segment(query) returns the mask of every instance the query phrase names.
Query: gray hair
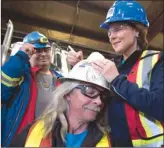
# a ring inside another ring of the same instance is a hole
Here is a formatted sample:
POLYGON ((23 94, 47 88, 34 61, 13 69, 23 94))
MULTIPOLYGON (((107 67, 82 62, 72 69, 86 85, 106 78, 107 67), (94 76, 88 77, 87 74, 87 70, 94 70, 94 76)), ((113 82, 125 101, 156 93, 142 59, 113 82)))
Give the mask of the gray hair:
MULTIPOLYGON (((68 124, 66 118, 64 114, 69 108, 68 102, 65 98, 65 95, 69 94, 74 88, 80 84, 80 82, 76 81, 78 82, 65 81, 67 82, 64 82, 57 87, 53 93, 53 97, 51 101, 43 113, 39 118, 40 121, 41 119, 44 123, 44 126, 45 130, 44 137, 45 137, 49 134, 50 134, 53 128, 53 126, 57 118, 60 120, 61 124, 61 128, 60 132, 62 140, 65 142, 65 136, 68 130, 68 124)), ((100 130, 104 132, 109 131, 108 129, 110 129, 105 125, 104 124, 104 119, 102 116, 102 110, 96 120, 98 126, 100 130), (103 118, 103 120, 101 119, 103 118)), ((103 113, 104 111, 105 106, 103 109, 103 113)))

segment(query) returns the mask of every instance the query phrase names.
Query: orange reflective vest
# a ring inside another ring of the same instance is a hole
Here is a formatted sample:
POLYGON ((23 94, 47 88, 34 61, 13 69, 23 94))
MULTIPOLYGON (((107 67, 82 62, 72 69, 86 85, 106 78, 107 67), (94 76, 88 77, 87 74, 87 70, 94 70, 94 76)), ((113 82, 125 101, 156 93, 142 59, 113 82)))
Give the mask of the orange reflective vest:
MULTIPOLYGON (((44 138, 43 135, 44 137, 44 125, 43 121, 39 121, 35 123, 30 129, 25 143, 25 147, 52 147, 52 136, 50 135, 44 138)), ((107 133, 106 135, 105 133, 104 135, 101 139, 97 144, 96 147, 111 147, 108 137, 107 133)))
MULTIPOLYGON (((156 135, 162 134, 164 132, 162 123, 156 120, 151 118, 145 114, 137 110, 136 110, 126 103, 125 102, 125 107, 127 119, 128 124, 132 141, 133 145, 133 146, 140 147, 159 147, 163 144, 164 136, 162 135, 155 138, 150 138, 156 135), (145 137, 145 139, 143 138, 140 137, 145 137), (149 138, 150 139, 146 139, 147 138, 149 138)), ((137 83, 140 89, 141 88, 145 88, 149 90, 150 85, 151 73, 151 72, 153 68, 157 62, 159 58, 159 55, 157 51, 145 50, 142 54, 140 58, 133 67, 131 71, 128 76, 128 80, 131 82, 137 83)))

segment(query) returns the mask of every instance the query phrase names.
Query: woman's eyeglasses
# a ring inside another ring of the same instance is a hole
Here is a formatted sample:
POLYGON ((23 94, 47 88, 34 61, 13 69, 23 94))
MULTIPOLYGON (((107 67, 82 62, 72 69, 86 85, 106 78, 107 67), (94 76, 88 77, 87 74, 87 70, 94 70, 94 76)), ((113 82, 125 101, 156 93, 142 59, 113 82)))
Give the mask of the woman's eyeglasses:
POLYGON ((116 33, 120 31, 121 30, 126 29, 124 28, 130 27, 126 24, 120 24, 120 25, 114 28, 109 29, 108 32, 108 37, 110 37, 112 33, 116 33))

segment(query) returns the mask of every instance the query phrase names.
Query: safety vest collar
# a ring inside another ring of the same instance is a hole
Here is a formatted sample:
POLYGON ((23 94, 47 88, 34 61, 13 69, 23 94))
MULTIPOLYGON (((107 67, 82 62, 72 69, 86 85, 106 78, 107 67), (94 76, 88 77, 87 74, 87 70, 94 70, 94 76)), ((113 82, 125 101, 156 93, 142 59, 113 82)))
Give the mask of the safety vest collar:
MULTIPOLYGON (((43 121, 39 121, 37 122, 30 128, 27 138, 26 137, 25 147, 52 147, 52 135, 50 134, 46 137, 44 139, 44 123, 43 121)), ((105 133, 98 143, 97 142, 96 147, 111 147, 110 141, 109 137, 107 133, 105 133)))

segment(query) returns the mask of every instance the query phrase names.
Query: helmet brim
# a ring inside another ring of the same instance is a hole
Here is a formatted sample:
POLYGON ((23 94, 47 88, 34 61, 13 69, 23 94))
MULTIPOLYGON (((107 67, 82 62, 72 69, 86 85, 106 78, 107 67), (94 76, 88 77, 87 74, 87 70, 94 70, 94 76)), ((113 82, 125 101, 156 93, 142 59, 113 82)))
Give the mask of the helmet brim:
POLYGON ((109 92, 109 95, 107 96, 112 97, 114 96, 114 93, 110 90, 111 89, 103 86, 98 85, 94 83, 82 80, 72 78, 64 77, 63 77, 56 80, 61 83, 62 83, 66 81, 72 81, 86 83, 91 84, 103 89, 104 90, 107 92, 109 92))
POLYGON ((37 49, 46 48, 50 48, 51 47, 50 44, 46 44, 37 43, 33 44, 35 46, 33 47, 37 49))

